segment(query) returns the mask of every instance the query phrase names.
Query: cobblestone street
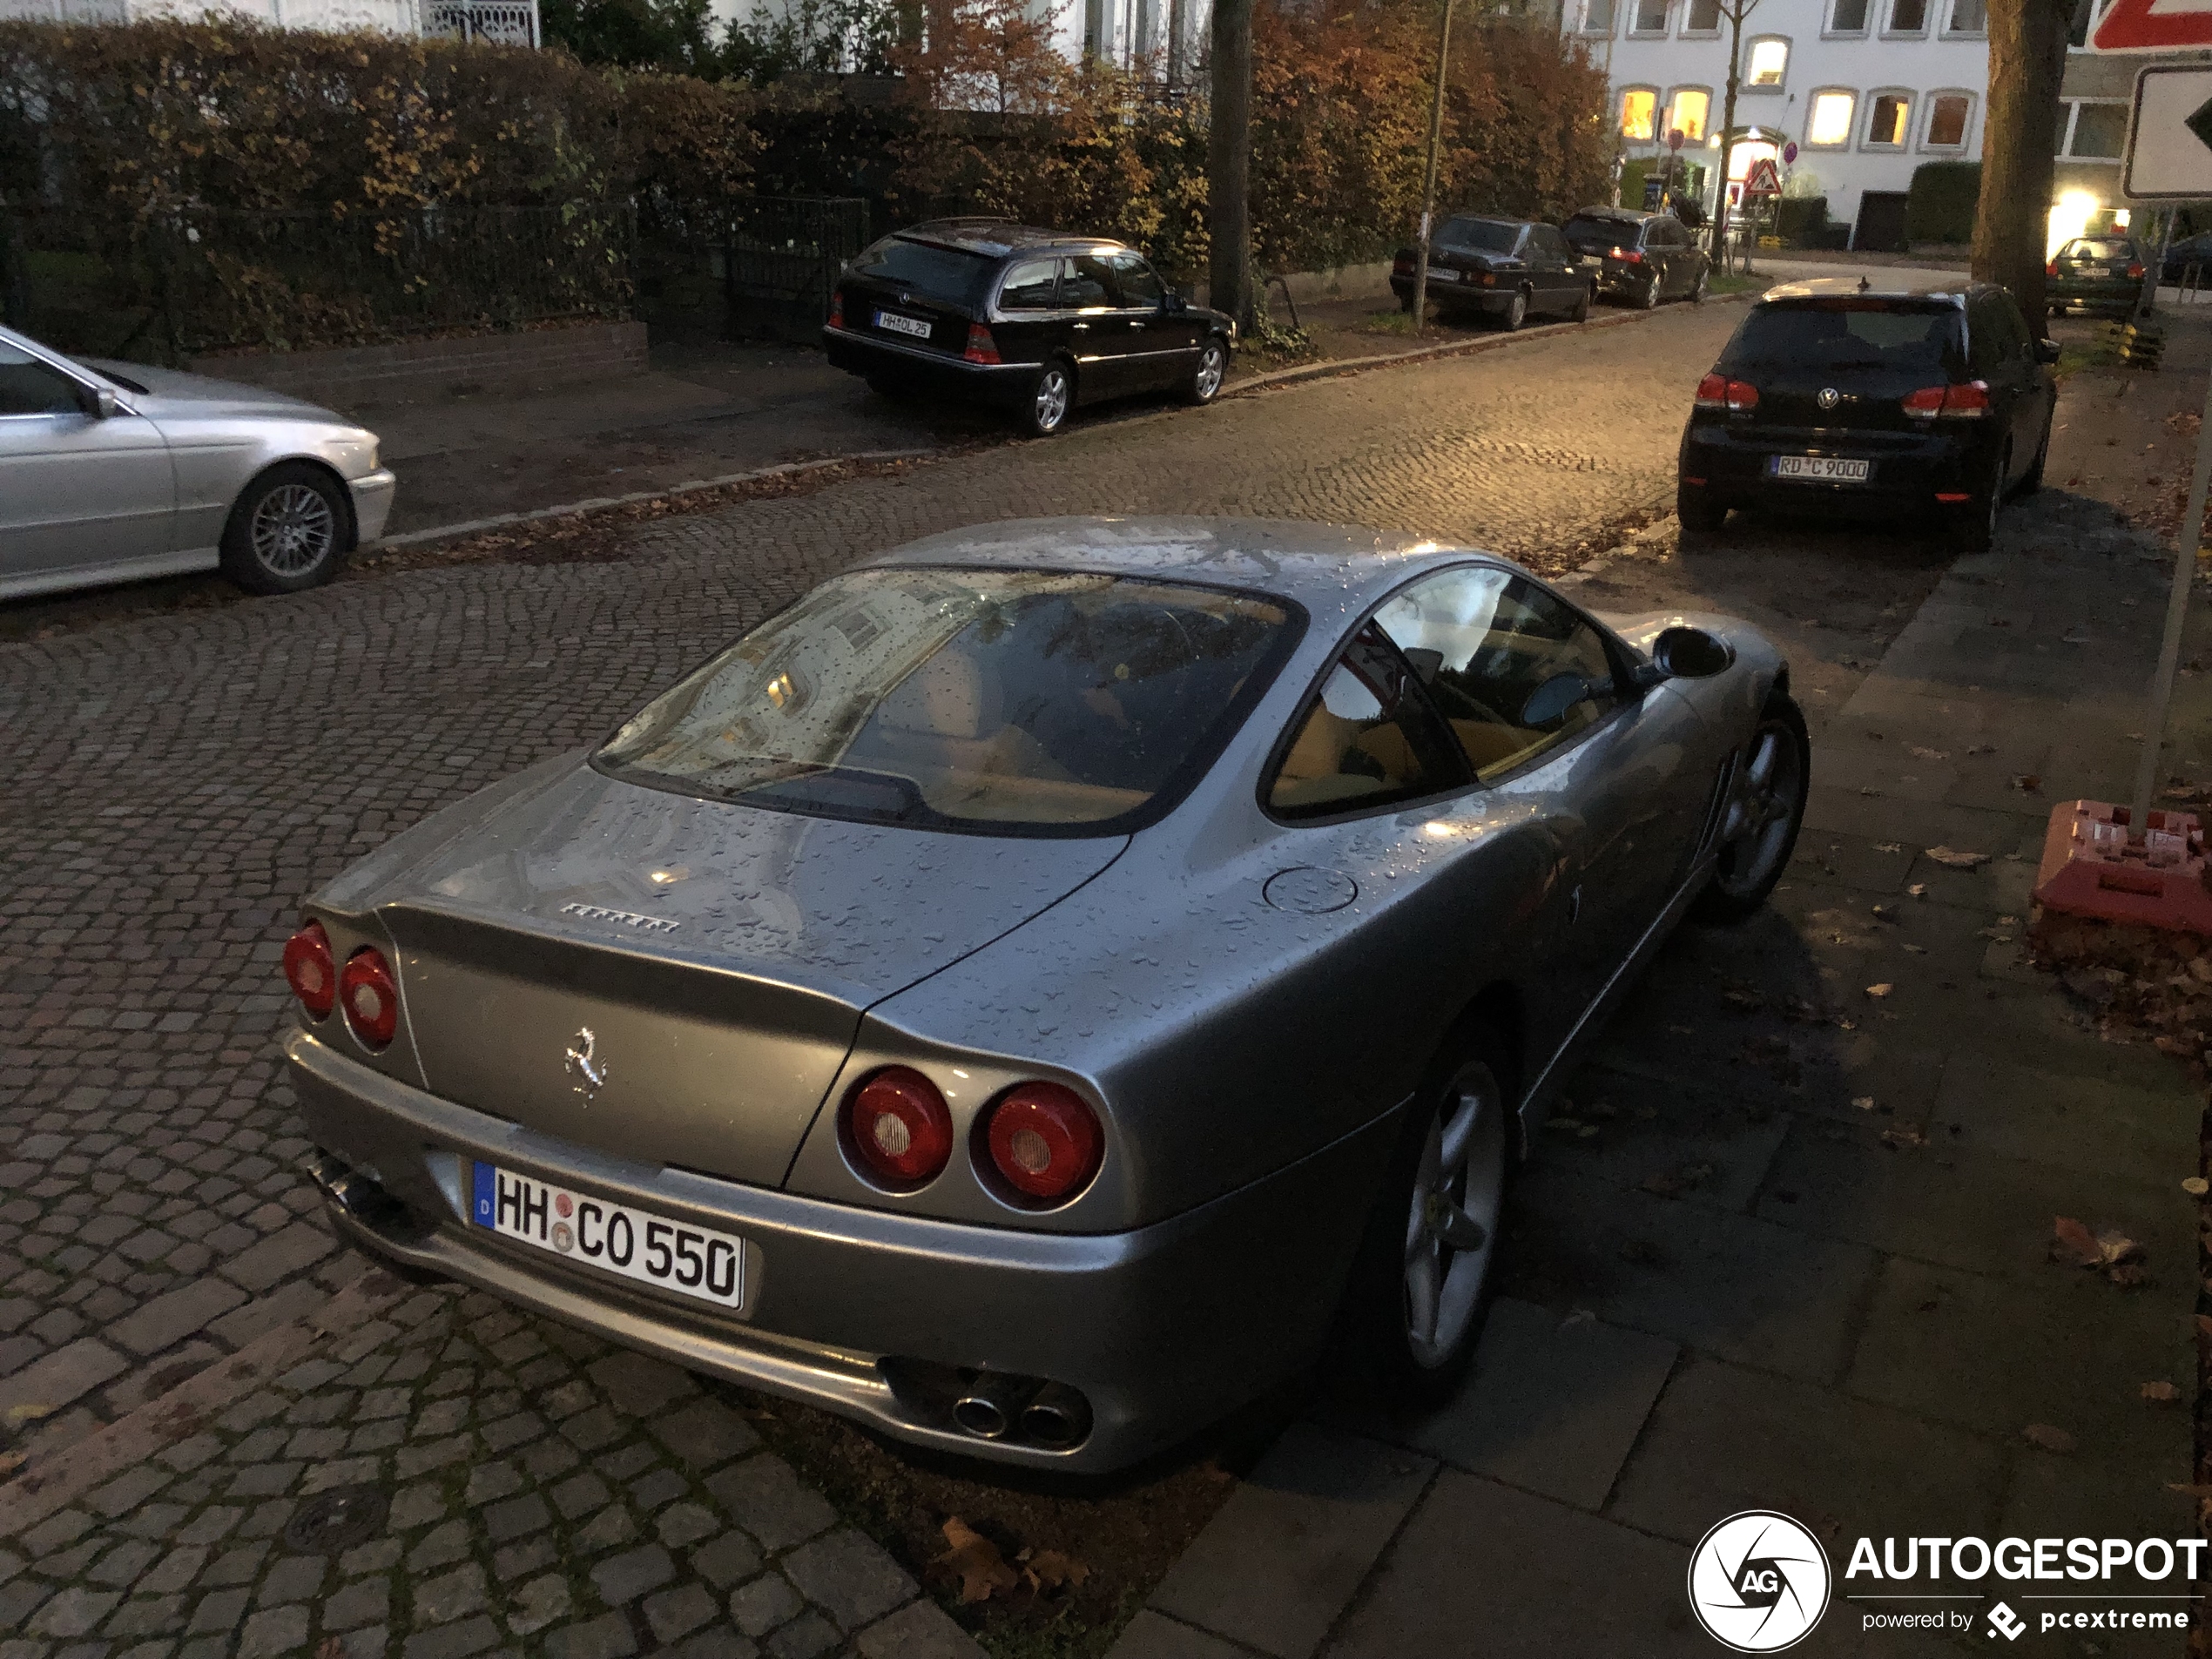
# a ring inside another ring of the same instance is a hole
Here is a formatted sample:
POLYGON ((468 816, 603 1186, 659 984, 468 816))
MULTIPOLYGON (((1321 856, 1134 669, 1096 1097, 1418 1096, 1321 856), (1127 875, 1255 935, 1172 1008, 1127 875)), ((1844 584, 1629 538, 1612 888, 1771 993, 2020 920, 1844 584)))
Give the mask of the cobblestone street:
MULTIPOLYGON (((970 522, 1057 513, 1230 513, 1377 524, 1491 546, 1556 571, 1570 550, 1671 502, 1675 446, 1690 389, 1743 311, 1716 303, 1622 327, 1114 421, 793 496, 649 524, 618 563, 456 565, 0 645, 0 1453, 21 1470, 0 1493, 0 1659, 212 1659, 220 1654, 440 1659, 509 1649, 575 1659, 644 1652, 944 1659, 980 1651, 900 1565, 805 1485, 716 1388, 471 1292, 402 1285, 337 1244, 322 1222, 275 1044, 290 1015, 278 962, 300 899, 401 828, 495 779, 593 740, 700 658, 828 573, 897 542, 970 522)), ((1949 556, 1907 537, 1762 531, 1679 552, 1665 518, 1629 542, 1637 559, 1586 590, 1595 604, 1706 606, 1750 617, 1784 644, 1817 735, 1941 575, 1949 556)))

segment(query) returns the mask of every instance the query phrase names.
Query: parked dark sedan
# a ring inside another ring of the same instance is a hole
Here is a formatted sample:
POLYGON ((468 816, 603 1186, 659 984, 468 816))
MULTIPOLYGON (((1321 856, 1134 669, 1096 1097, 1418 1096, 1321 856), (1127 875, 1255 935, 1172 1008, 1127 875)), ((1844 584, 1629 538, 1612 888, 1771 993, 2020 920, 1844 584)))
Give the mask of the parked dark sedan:
POLYGON ((862 253, 840 273, 823 337, 829 361, 894 398, 934 394, 975 398, 1011 410, 1024 430, 1040 437, 1058 430, 1076 406, 1145 392, 1177 392, 1195 405, 1211 401, 1223 384, 1236 332, 1231 317, 1192 304, 1167 287, 1142 255, 1117 242, 986 219, 935 220, 884 238, 862 253))
POLYGON ((2136 243, 2130 238, 2107 235, 2076 238, 2062 246, 2047 266, 2047 301, 2053 316, 2077 309, 2123 316, 2131 314, 2141 299, 2146 269, 2144 258, 2136 243))
MULTIPOLYGON (((1562 316, 1579 322, 1588 315, 1592 296, 1590 275, 1582 270, 1557 228, 1541 222, 1457 214, 1444 220, 1433 237, 1429 251, 1428 295, 1443 316, 1480 314, 1515 330, 1531 315, 1562 316)), ((1394 259, 1390 284, 1402 307, 1411 309, 1418 250, 1401 248, 1394 259)))
POLYGON ((1596 272, 1596 292, 1605 297, 1650 309, 1669 297, 1702 301, 1708 289, 1710 260, 1689 228, 1672 214, 1594 206, 1577 212, 1563 227, 1565 238, 1585 265, 1596 272))
POLYGON ((1942 515, 1966 550, 1987 549, 2004 499, 2040 487, 2050 437, 2057 346, 2035 340, 2012 295, 1996 285, 1833 279, 1788 284, 1769 291, 1752 308, 1698 388, 1679 452, 1678 510, 1685 529, 1718 529, 1730 507, 1793 507, 1855 516, 1942 515))
POLYGON ((2178 285, 2186 280, 2191 266, 2197 267, 2201 285, 2207 274, 2212 274, 2212 231, 2206 231, 2175 239, 2165 250, 2161 280, 2167 285, 2178 285))

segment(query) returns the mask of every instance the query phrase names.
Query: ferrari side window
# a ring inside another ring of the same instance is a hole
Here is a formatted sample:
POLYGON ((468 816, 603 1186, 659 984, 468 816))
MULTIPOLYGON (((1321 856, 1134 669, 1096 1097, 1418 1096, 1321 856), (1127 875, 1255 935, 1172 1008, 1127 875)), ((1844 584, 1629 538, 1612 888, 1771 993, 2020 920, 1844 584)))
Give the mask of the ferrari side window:
POLYGON ((1278 814, 1293 818, 1332 814, 1432 794, 1464 780, 1464 772, 1416 683, 1417 671, 1372 624, 1355 636, 1304 716, 1269 789, 1269 806, 1278 814))
POLYGON ((1471 567, 1441 573, 1404 590, 1377 613, 1376 622, 1420 671, 1431 699, 1445 718, 1479 779, 1487 782, 1595 725, 1618 701, 1611 660, 1596 630, 1570 607, 1534 583, 1494 567, 1471 567))

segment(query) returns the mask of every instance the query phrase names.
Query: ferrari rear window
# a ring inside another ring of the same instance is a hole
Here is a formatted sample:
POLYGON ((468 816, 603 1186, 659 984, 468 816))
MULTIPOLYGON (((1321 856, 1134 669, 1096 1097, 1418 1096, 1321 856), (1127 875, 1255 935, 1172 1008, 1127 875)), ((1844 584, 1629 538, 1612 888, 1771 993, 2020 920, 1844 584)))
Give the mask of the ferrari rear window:
POLYGON ((853 572, 829 582, 741 640, 643 710, 600 750, 595 763, 612 775, 693 795, 802 813, 945 829, 1030 835, 1123 833, 1166 810, 1210 765, 1287 654, 1299 631, 1291 606, 1264 596, 1083 572, 895 566, 853 572))

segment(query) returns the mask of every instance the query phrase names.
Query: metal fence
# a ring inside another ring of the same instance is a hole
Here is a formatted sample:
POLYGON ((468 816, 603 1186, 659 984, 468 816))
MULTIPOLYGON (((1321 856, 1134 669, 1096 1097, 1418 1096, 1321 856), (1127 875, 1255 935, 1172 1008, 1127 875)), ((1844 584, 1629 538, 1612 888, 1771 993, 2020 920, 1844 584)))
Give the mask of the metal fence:
POLYGON ((628 203, 585 202, 544 207, 446 207, 339 219, 324 212, 190 212, 123 221, 57 210, 0 208, 0 310, 9 322, 63 349, 168 362, 221 347, 298 347, 357 344, 428 334, 477 332, 566 319, 628 315, 636 214, 628 203))
POLYGON ((504 44, 535 47, 541 44, 537 0, 420 0, 420 33, 432 37, 448 37, 504 44))
POLYGON ((811 341, 825 319, 838 272, 869 242, 869 204, 858 198, 751 198, 725 204, 651 202, 641 212, 637 266, 640 312, 660 327, 709 333, 732 338, 762 337, 811 341))

